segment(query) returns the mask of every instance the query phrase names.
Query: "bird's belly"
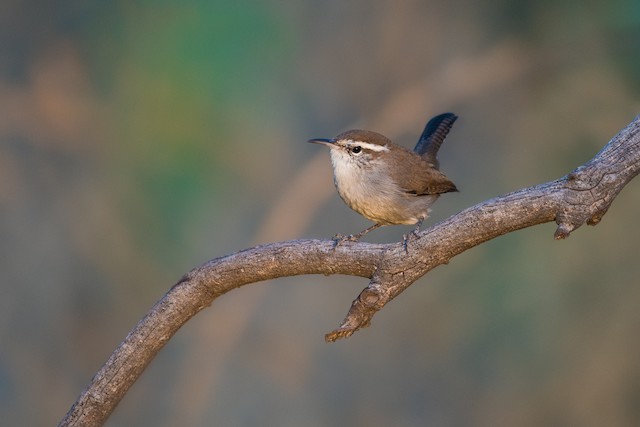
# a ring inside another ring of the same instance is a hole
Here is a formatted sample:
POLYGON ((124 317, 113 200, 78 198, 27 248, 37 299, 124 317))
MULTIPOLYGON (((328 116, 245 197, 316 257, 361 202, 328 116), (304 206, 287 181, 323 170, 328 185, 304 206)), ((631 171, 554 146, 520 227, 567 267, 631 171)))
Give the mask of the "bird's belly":
POLYGON ((429 213, 429 208, 437 198, 437 195, 431 195, 419 196, 408 194, 401 189, 394 185, 386 185, 382 183, 375 183, 349 179, 344 182, 339 182, 339 177, 335 175, 336 185, 339 195, 348 206, 368 219, 384 225, 399 224, 415 224, 422 218, 426 218, 429 213))
POLYGON ((415 224, 421 219, 428 217, 431 205, 438 196, 411 196, 413 200, 408 200, 402 196, 399 197, 386 199, 380 198, 375 201, 366 201, 353 204, 352 208, 367 218, 375 222, 387 225, 392 224, 415 224))

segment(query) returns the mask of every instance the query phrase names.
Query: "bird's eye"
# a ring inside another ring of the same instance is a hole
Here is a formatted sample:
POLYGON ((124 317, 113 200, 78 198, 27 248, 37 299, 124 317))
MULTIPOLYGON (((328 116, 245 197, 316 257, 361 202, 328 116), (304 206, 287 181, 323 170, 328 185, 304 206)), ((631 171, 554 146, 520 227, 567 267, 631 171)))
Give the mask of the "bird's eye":
POLYGON ((362 151, 362 147, 360 146, 357 146, 353 147, 351 151, 353 152, 351 153, 358 154, 362 151))

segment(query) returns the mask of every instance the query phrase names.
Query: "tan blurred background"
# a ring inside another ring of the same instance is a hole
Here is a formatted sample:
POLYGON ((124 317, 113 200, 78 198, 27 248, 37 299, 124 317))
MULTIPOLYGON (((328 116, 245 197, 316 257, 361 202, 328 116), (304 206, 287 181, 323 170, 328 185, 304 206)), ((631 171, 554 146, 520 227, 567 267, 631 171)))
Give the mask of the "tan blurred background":
MULTIPOLYGON (((440 154, 443 169, 462 191, 440 199, 429 224, 490 197, 557 178, 590 158, 640 111, 640 8, 635 0, 564 2, 440 0, 272 1, 101 2, 5 0, 0 3, 0 416, 4 425, 54 425, 128 331, 184 272, 210 259, 262 242, 356 232, 370 224, 347 208, 333 191, 327 152, 303 142, 310 137, 328 137, 355 126, 378 131, 412 147, 428 117, 448 110, 461 116, 440 154)), ((110 418, 109 425, 164 426, 240 425, 245 426, 412 426, 629 426, 640 425, 640 265, 638 261, 640 182, 633 182, 622 192, 599 227, 578 229, 567 241, 553 241, 553 223, 514 233, 466 252, 419 281, 376 316, 372 327, 343 342, 325 345, 322 335, 338 325, 366 279, 306 276, 248 286, 223 297, 189 323, 160 354, 110 418)), ((367 237, 371 241, 398 241, 407 227, 388 227, 367 237)))

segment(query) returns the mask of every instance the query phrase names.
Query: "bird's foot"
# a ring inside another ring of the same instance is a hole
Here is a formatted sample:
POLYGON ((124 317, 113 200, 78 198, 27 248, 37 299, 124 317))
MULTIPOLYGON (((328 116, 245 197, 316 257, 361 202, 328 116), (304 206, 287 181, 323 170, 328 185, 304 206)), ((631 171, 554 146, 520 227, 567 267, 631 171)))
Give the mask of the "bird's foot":
POLYGON ((418 239, 419 237, 420 228, 422 220, 414 230, 409 233, 405 234, 403 234, 403 246, 405 250, 405 253, 409 254, 408 253, 408 245, 410 241, 414 241, 418 239))
POLYGON ((359 235, 352 235, 354 234, 346 235, 341 234, 337 233, 339 234, 334 235, 332 239, 334 241, 334 245, 333 249, 335 250, 338 246, 345 242, 349 241, 350 242, 357 242, 361 236, 359 235))
POLYGON ((408 247, 410 240, 415 240, 417 237, 415 233, 416 232, 409 232, 411 233, 403 234, 403 247, 405 251, 406 254, 408 254, 408 247))
POLYGON ((355 242, 359 241, 362 237, 371 231, 376 229, 382 226, 382 224, 376 223, 370 227, 356 234, 351 234, 346 236, 341 234, 337 234, 331 239, 335 242, 334 251, 338 246, 346 241, 355 242))

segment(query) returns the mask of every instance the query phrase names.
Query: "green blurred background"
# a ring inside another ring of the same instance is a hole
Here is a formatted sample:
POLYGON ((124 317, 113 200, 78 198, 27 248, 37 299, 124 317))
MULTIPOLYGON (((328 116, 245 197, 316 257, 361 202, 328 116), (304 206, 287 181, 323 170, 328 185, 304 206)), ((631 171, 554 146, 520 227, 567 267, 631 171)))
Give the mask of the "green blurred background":
MULTIPOLYGON (((186 271, 211 259, 261 242, 357 232, 370 224, 347 208, 333 191, 327 151, 303 142, 310 137, 328 137, 352 127, 370 128, 412 147, 429 117, 448 110, 461 116, 440 154, 442 168, 462 191, 440 199, 430 224, 487 198, 560 177, 590 158, 640 111, 640 3, 633 0, 548 2, 446 0, 354 1, 59 1, 5 0, 0 3, 0 415, 4 425, 52 425, 62 418, 81 390, 135 323, 186 271)), ((553 241, 553 223, 507 235, 464 253, 420 280, 377 315, 371 327, 340 343, 325 345, 322 335, 338 325, 366 279, 306 276, 248 286, 225 296, 197 316, 173 338, 118 407, 107 425, 166 426, 240 425, 244 426, 421 425, 446 426, 640 426, 640 264, 638 260, 640 184, 634 181, 621 193, 599 227, 579 229, 567 241, 553 241)), ((368 241, 397 241, 409 227, 388 227, 367 237, 368 241)))

